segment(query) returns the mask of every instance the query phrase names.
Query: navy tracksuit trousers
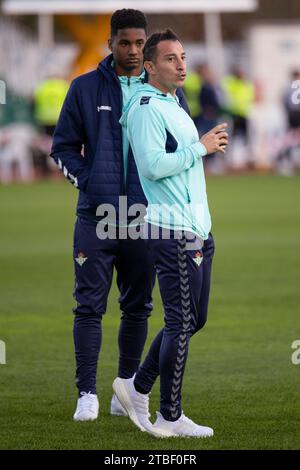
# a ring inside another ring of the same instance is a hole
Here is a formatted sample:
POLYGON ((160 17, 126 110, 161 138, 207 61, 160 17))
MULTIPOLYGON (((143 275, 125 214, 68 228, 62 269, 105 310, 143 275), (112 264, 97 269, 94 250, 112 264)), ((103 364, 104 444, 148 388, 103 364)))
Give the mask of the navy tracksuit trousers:
POLYGON ((181 403, 181 392, 183 376, 188 353, 189 341, 192 335, 202 328, 206 322, 208 307, 212 262, 214 251, 214 243, 212 235, 203 244, 196 236, 192 245, 186 238, 186 234, 182 231, 180 239, 174 238, 174 232, 171 232, 171 239, 162 239, 161 234, 159 239, 148 239, 147 242, 154 260, 159 283, 160 291, 164 307, 164 319, 165 325, 153 341, 145 360, 137 372, 134 383, 137 390, 143 393, 149 393, 156 379, 160 375, 161 412, 165 419, 174 421, 182 414, 181 403))
POLYGON ((76 384, 79 392, 87 392, 96 393, 96 377, 98 358, 101 345, 102 333, 101 324, 102 316, 106 310, 107 300, 112 281, 114 266, 117 272, 117 283, 120 293, 119 302, 122 313, 118 339, 119 345, 119 377, 126 378, 132 377, 138 368, 147 335, 147 321, 152 309, 152 290, 154 285, 155 273, 154 266, 145 242, 142 238, 136 240, 110 239, 100 240, 96 233, 96 224, 78 217, 75 225, 74 236, 74 252, 75 282, 74 297, 78 304, 73 310, 75 314, 73 334, 74 338, 76 365, 76 384))

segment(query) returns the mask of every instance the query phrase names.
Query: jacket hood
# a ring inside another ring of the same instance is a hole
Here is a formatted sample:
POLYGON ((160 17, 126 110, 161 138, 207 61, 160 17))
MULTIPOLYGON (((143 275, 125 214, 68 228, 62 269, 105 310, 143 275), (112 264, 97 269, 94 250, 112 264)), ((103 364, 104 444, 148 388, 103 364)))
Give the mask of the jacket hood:
POLYGON ((132 106, 139 100, 143 97, 149 97, 152 99, 156 99, 165 101, 174 102, 174 99, 178 99, 173 97, 170 93, 166 94, 162 92, 158 89, 147 83, 145 83, 138 88, 135 94, 129 101, 125 107, 121 118, 120 123, 123 127, 127 127, 127 122, 128 114, 132 106))
POLYGON ((111 78, 113 75, 117 80, 117 76, 113 67, 112 66, 113 58, 113 54, 110 54, 102 60, 98 65, 97 69, 101 71, 107 78, 111 78))

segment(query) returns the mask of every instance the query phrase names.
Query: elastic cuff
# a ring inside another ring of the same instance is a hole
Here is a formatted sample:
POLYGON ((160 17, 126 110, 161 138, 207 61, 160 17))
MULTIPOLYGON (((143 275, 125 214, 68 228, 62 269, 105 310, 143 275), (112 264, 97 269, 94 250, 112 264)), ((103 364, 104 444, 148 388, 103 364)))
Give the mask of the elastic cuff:
POLYGON ((195 144, 194 145, 195 150, 197 151, 197 159, 199 159, 207 155, 207 150, 205 146, 204 146, 200 141, 195 144))

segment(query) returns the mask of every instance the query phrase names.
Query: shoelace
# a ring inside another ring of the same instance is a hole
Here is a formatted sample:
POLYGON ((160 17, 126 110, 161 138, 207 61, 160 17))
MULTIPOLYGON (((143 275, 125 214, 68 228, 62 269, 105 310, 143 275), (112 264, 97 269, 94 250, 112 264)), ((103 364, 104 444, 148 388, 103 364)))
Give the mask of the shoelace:
POLYGON ((81 400, 79 402, 81 410, 84 410, 93 411, 93 406, 92 406, 95 402, 95 398, 93 394, 90 393, 92 392, 85 393, 87 392, 80 392, 81 398, 86 398, 83 400, 79 399, 81 400))
POLYGON ((191 419, 184 415, 183 411, 182 414, 179 419, 179 420, 183 422, 191 425, 195 425, 195 424, 191 419))
POLYGON ((150 417, 149 408, 149 394, 141 394, 137 392, 136 396, 138 399, 138 405, 139 409, 142 413, 148 415, 146 416, 150 417))
POLYGON ((195 423, 189 418, 182 413, 182 414, 179 420, 181 421, 181 426, 182 430, 186 430, 187 431, 192 435, 197 435, 199 430, 199 428, 201 428, 202 427, 195 423))
POLYGON ((139 411, 144 414, 149 418, 151 417, 151 415, 149 411, 149 398, 151 393, 146 394, 142 394, 136 391, 134 385, 134 381, 136 374, 134 374, 132 380, 133 380, 132 385, 135 392, 136 399, 137 397, 139 411))

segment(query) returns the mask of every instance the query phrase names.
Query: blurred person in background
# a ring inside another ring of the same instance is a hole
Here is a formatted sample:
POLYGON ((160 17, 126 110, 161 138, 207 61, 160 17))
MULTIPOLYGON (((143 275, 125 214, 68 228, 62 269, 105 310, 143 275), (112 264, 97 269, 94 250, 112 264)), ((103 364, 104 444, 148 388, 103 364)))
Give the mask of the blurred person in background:
POLYGON ((295 129, 300 130, 300 104, 299 93, 295 93, 296 89, 300 87, 300 70, 292 70, 290 77, 290 81, 284 99, 284 103, 288 121, 289 129, 295 129))
MULTIPOLYGON (((199 100, 201 112, 196 124, 199 132, 200 136, 206 133, 216 126, 221 115, 224 104, 224 95, 222 90, 216 79, 216 78, 212 69, 208 64, 204 63, 199 67, 199 71, 202 83, 198 98, 199 100)), ((224 171, 224 157, 220 157, 217 153, 213 153, 206 156, 203 161, 206 167, 209 171, 219 173, 224 171)))
MULTIPOLYGON (((122 313, 118 339, 119 345, 119 377, 127 379, 132 377, 138 368, 147 335, 148 318, 152 310, 152 292, 155 276, 153 263, 144 240, 140 237, 135 240, 128 237, 127 230, 134 217, 127 217, 116 225, 116 237, 100 239, 95 230, 102 226, 98 210, 105 204, 113 208, 119 217, 120 196, 126 198, 128 210, 135 204, 142 204, 146 208, 147 202, 142 189, 126 132, 119 123, 123 108, 147 78, 143 66, 143 50, 146 40, 147 22, 144 14, 138 10, 124 9, 115 11, 111 18, 111 37, 107 43, 112 53, 101 62, 96 70, 76 78, 71 84, 55 131, 51 155, 65 175, 79 190, 74 238, 75 298, 77 305, 74 309, 74 339, 76 363, 76 385, 78 389, 78 401, 73 420, 80 421, 97 419, 99 407, 96 388, 96 376, 98 360, 102 339, 102 317, 106 310, 107 300, 112 281, 114 266, 117 271, 117 283, 120 293, 119 303, 122 313), (118 235, 125 227, 126 237, 118 235)), ((111 415, 128 415, 113 394, 111 405, 111 415)), ((187 109, 182 91, 178 93, 181 105, 187 109)))
POLYGON ((32 110, 30 100, 17 94, 8 86, 6 88, 6 104, 0 107, 1 112, 0 117, 0 182, 7 184, 18 181, 25 183, 31 182, 34 178, 34 171, 32 153, 35 138, 37 136, 33 120, 32 110))
POLYGON ((226 155, 233 167, 245 167, 250 159, 251 160, 249 144, 249 118, 254 102, 255 95, 254 86, 246 77, 244 70, 238 66, 234 66, 231 75, 224 77, 221 83, 222 88, 224 92, 225 106, 225 111, 228 113, 232 120, 232 137, 230 149, 230 154, 226 155))
POLYGON ((34 180, 34 173, 32 155, 32 147, 36 134, 35 129, 27 123, 11 123, 10 125, 1 130, 0 141, 0 182, 8 184, 17 181, 28 183, 34 180))
POLYGON ((55 74, 54 74, 41 82, 36 88, 34 92, 35 114, 35 120, 37 122, 47 135, 52 136, 54 132, 65 97, 69 88, 69 83, 55 74))
POLYGON ((300 70, 295 69, 291 72, 288 86, 284 94, 283 101, 287 122, 287 132, 284 136, 279 154, 277 155, 276 164, 277 171, 282 174, 288 176, 293 174, 295 170, 300 169, 300 95, 299 91, 300 87, 300 70))
POLYGON ((37 141, 35 157, 36 166, 40 169, 42 176, 48 176, 50 172, 50 168, 48 158, 51 148, 53 135, 65 97, 69 88, 69 83, 57 73, 49 68, 48 75, 46 79, 39 83, 35 90, 33 99, 34 103, 34 113, 35 121, 40 131, 40 137, 37 141))
POLYGON ((194 70, 187 73, 187 76, 184 85, 184 91, 185 95, 190 111, 190 115, 194 122, 198 129, 199 120, 201 113, 201 107, 199 97, 202 85, 201 70, 202 64, 197 64, 194 70))

